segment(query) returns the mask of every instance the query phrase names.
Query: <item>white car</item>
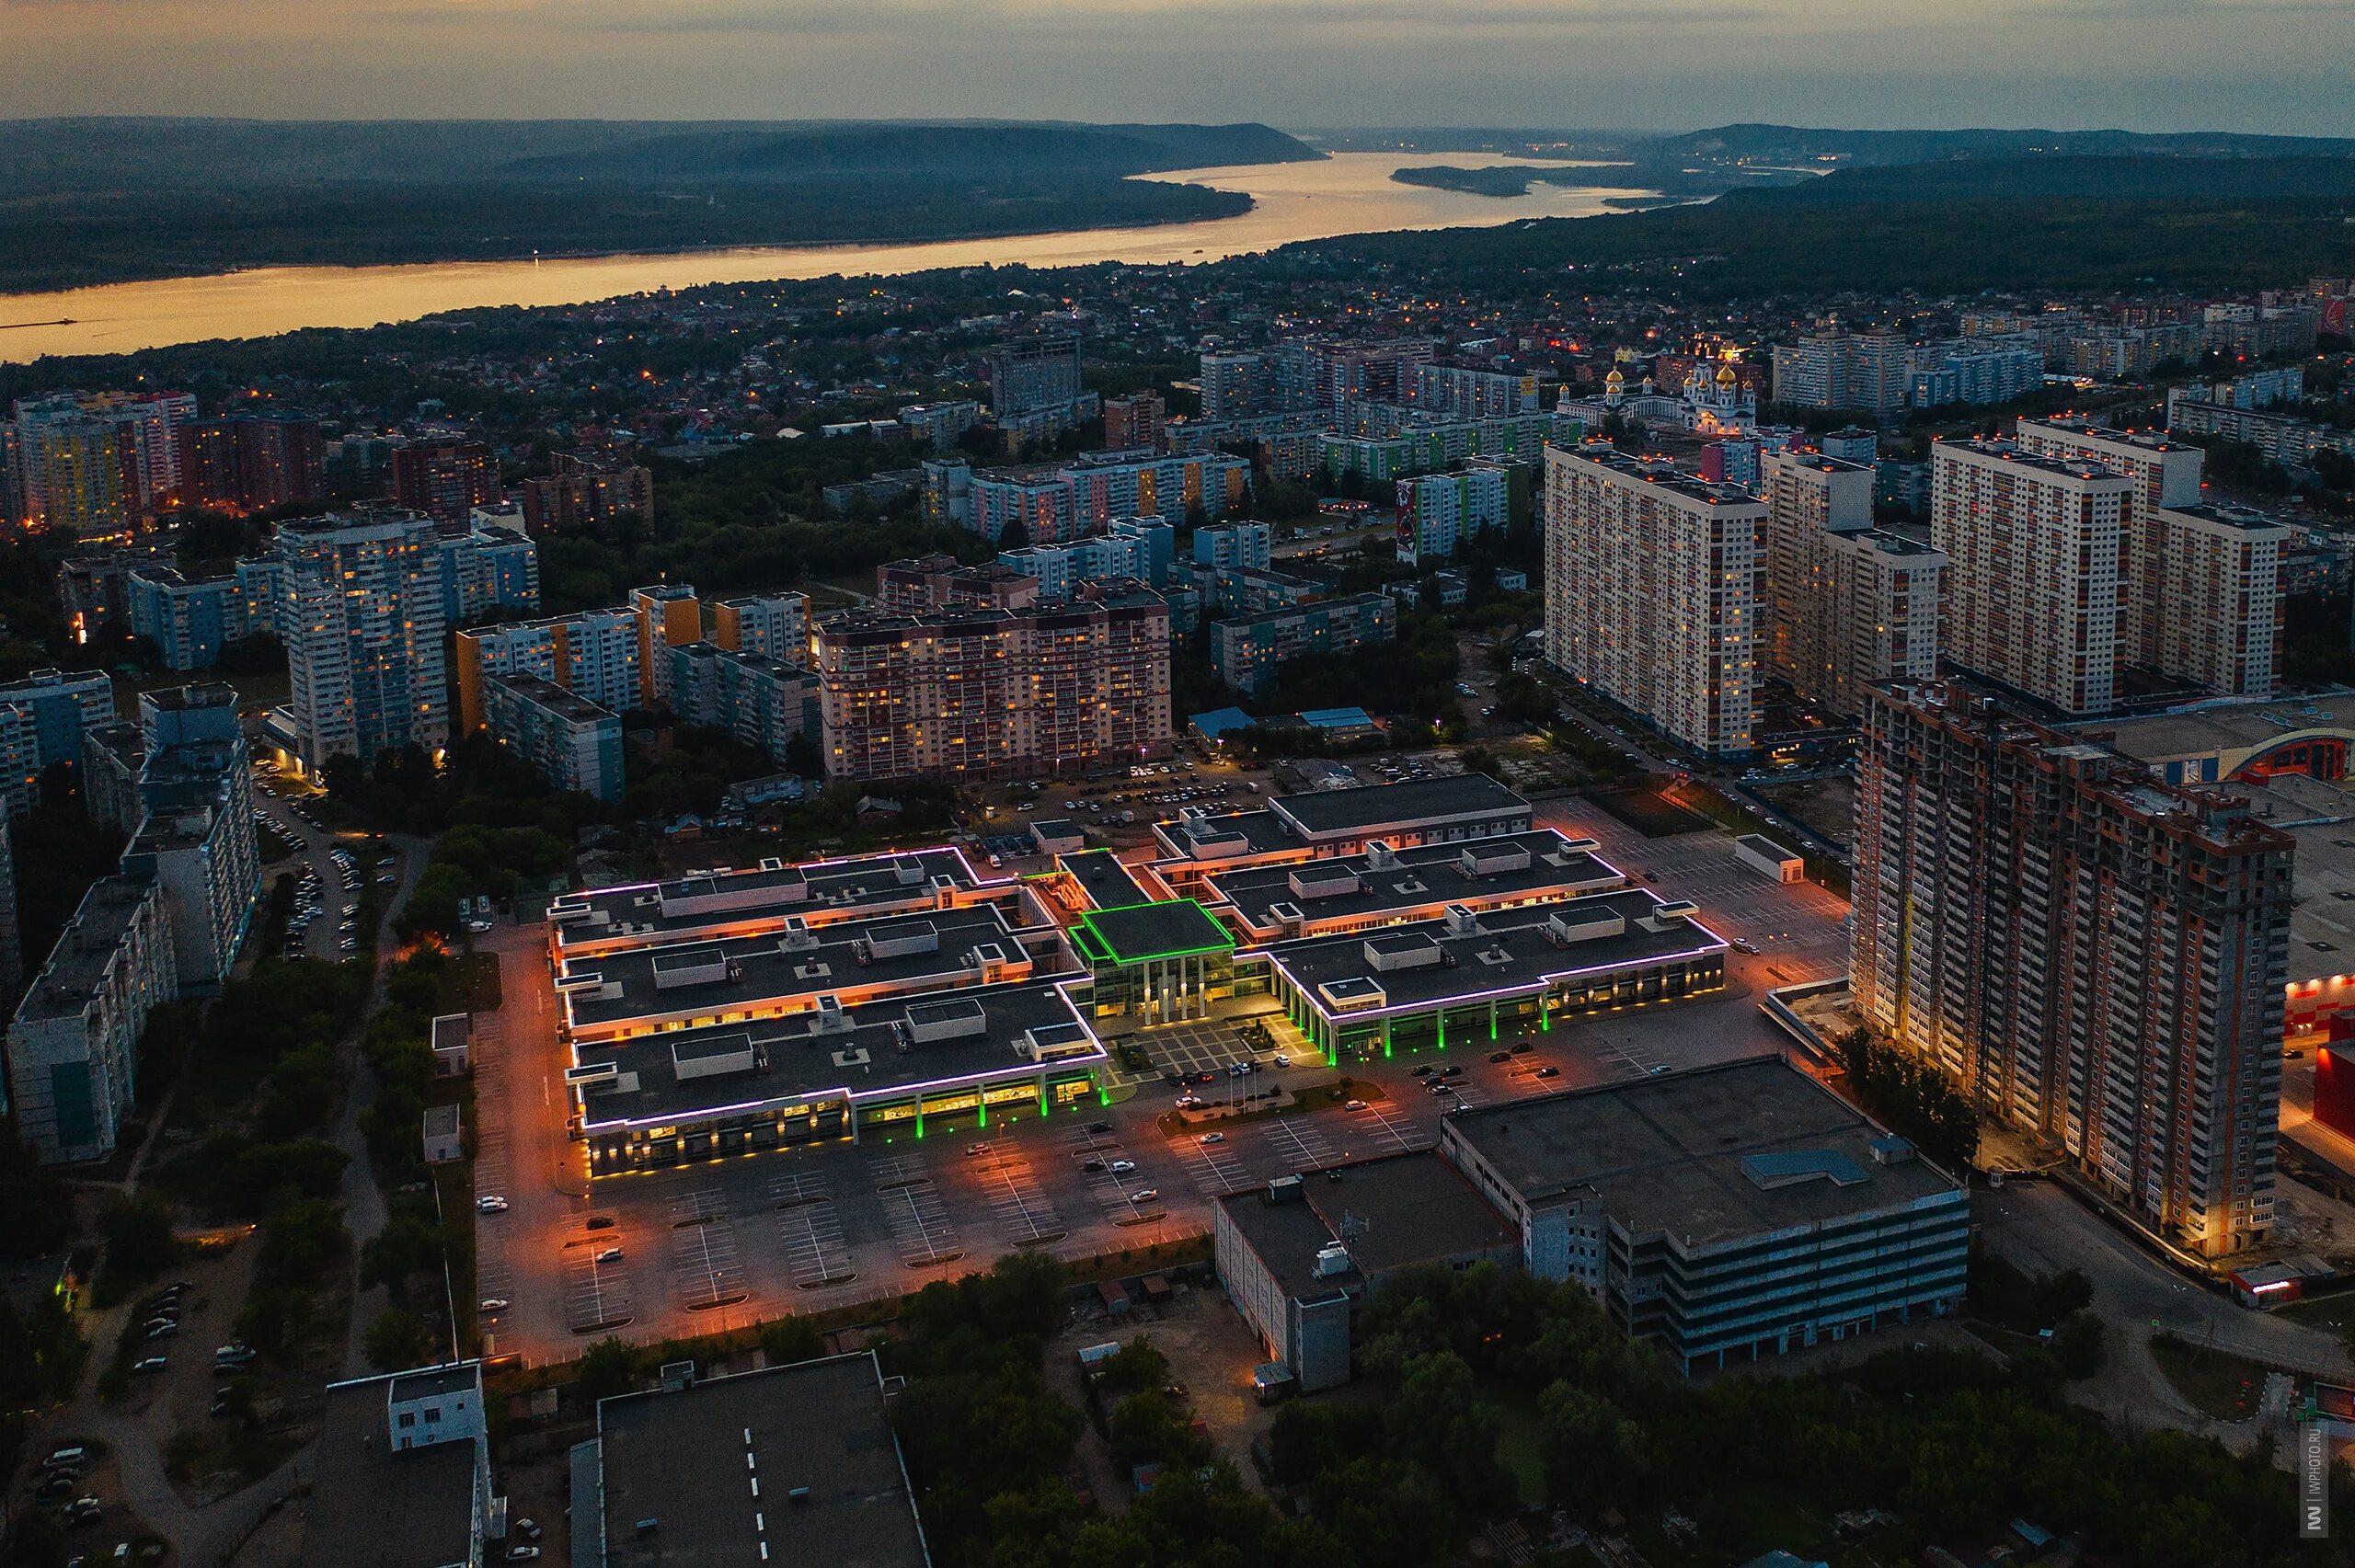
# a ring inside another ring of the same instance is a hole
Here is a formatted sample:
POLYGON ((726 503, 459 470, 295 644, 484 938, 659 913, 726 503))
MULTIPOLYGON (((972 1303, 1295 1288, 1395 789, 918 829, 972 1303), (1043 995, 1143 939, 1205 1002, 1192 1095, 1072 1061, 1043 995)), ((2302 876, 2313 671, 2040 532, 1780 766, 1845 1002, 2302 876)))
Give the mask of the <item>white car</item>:
POLYGON ((485 1195, 478 1197, 476 1204, 478 1212, 487 1214, 504 1212, 509 1208, 509 1201, 502 1196, 496 1195, 485 1195))
POLYGON ((478 1310, 483 1313, 489 1314, 497 1313, 507 1310, 511 1304, 508 1299, 496 1297, 484 1298, 478 1304, 478 1310))
POLYGON ((1158 1198, 1158 1192, 1156 1188, 1147 1187, 1132 1194, 1132 1202, 1139 1204, 1152 1202, 1158 1198))
POLYGON ((1112 1173, 1119 1174, 1131 1173, 1138 1168, 1133 1161, 1122 1159, 1113 1161, 1109 1167, 1112 1173))
POLYGON ((1211 1131, 1199 1136, 1197 1139, 1198 1144, 1205 1146, 1223 1144, 1225 1140, 1225 1134, 1218 1131, 1211 1131))

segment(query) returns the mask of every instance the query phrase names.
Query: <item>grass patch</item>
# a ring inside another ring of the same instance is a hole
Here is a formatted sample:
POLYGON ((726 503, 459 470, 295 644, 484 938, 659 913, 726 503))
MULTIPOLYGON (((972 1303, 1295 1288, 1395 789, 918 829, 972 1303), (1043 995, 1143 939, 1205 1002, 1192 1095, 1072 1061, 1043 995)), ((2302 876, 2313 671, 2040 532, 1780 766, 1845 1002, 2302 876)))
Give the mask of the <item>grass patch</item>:
POLYGON ((458 978, 455 988, 465 1009, 471 1013, 488 1013, 499 1011, 503 1001, 499 956, 495 952, 468 953, 457 960, 458 978))
POLYGON ((1482 1385, 1481 1392, 1498 1412, 1499 1422, 1498 1459, 1513 1477, 1522 1505, 1540 1508, 1547 1501, 1537 1391, 1526 1386, 1491 1382, 1482 1385))
POLYGON ((2257 1412, 2264 1379, 2274 1369, 2253 1360, 2191 1344, 2161 1333, 2151 1337, 2150 1345, 2154 1357, 2177 1391, 2201 1412, 2221 1420, 2236 1421, 2252 1417, 2257 1412))

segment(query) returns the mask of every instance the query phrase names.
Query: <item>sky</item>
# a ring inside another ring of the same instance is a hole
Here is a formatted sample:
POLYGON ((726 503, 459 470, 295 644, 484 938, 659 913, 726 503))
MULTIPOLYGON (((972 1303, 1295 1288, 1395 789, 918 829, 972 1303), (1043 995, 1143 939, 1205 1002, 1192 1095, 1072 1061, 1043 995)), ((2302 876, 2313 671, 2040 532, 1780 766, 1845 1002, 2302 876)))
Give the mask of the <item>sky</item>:
POLYGON ((1843 127, 2016 126, 2355 133, 2355 0, 0 0, 0 117, 103 114, 243 115, 273 118, 496 118, 749 119, 940 117, 1265 122, 1280 126, 1499 126, 1689 129, 1749 120, 1843 127))

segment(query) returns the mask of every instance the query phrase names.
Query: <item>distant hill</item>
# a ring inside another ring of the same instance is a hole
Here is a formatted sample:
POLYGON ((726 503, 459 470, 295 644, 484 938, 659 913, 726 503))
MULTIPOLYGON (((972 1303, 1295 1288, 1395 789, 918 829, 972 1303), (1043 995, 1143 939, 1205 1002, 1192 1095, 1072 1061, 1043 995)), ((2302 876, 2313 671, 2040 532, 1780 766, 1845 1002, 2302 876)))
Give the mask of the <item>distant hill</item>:
POLYGON ((84 119, 0 121, 0 293, 279 264, 357 265, 735 246, 918 241, 1213 219, 1249 210, 1246 194, 1127 176, 1198 167, 1314 159, 1325 155, 1264 125, 936 122, 270 121, 226 120, 84 119))
POLYGON ((1323 155, 1266 125, 1086 125, 1059 122, 656 121, 276 121, 212 119, 83 118, 0 120, 0 189, 20 195, 131 189, 247 189, 339 183, 477 184, 565 180, 775 179, 813 173, 910 177, 956 172, 1062 169, 1114 174, 1311 159, 1323 155))
POLYGON ((1566 270, 1609 269, 1614 277, 1701 301, 1821 296, 1844 292, 1951 297, 1993 291, 2132 290, 2150 286, 2230 290, 2292 285, 2355 269, 2355 158, 2317 157, 2056 156, 1975 157, 1906 166, 1853 168, 1785 188, 1733 190, 1706 203, 1618 216, 1533 220, 1499 227, 1357 235, 1289 248, 1316 258, 1317 267, 1394 268, 1505 296, 1542 294, 1559 286, 1566 270))
POLYGON ((1968 198, 2079 198, 2130 200, 2325 200, 2355 199, 2355 156, 2058 155, 1959 158, 1929 164, 1844 168, 1820 178, 1767 189, 1736 189, 1718 199, 1724 206, 1786 209, 1802 206, 1874 204, 1968 198))
POLYGON ((1867 166, 1917 165, 1965 158, 2042 156, 2117 156, 2207 158, 2252 158, 2293 155, 2355 156, 2355 140, 2216 132, 2151 134, 2112 130, 2073 132, 1998 129, 1865 131, 1804 128, 1767 124, 1734 124, 1669 136, 1628 140, 1627 150, 1637 156, 1660 160, 1810 163, 1824 156, 1867 166))

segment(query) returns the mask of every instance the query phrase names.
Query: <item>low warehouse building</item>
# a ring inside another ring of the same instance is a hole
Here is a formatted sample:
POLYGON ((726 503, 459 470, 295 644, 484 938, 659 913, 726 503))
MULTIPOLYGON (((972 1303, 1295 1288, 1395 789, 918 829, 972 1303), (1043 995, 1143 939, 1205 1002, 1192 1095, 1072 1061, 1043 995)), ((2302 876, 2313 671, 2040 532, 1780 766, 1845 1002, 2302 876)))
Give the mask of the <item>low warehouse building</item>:
POLYGON ((1965 1290, 1970 1209, 1963 1185, 1777 1057, 1770 1056, 1457 1114, 1442 1128, 1441 1151, 1519 1224, 1523 1264, 1539 1277, 1584 1284, 1628 1334, 1655 1340, 1686 1369, 1781 1351, 1954 1309, 1965 1290))
POLYGON ((1266 1187, 1223 1196, 1213 1208, 1214 1253, 1219 1278, 1273 1359, 1287 1368, 1304 1392, 1337 1386, 1351 1378, 1353 1319, 1370 1296, 1400 1269, 1421 1263, 1463 1266, 1486 1258, 1510 1266, 1520 1251, 1513 1225, 1456 1171, 1430 1151, 1397 1155, 1280 1179, 1266 1187))

